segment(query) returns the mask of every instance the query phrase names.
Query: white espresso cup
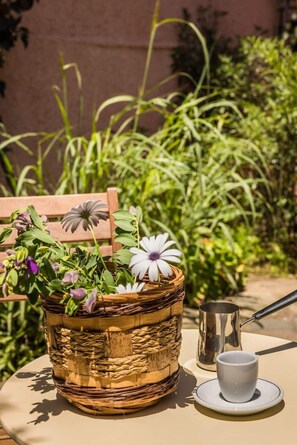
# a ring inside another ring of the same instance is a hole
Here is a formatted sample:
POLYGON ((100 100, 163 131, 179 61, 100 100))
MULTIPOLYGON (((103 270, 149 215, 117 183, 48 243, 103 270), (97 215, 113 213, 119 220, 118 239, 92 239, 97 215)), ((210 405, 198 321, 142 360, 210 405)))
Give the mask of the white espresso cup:
POLYGON ((243 403, 251 400, 255 392, 258 374, 258 358, 254 353, 243 351, 229 351, 221 353, 217 357, 217 373, 220 389, 223 396, 227 401, 235 403, 243 403))

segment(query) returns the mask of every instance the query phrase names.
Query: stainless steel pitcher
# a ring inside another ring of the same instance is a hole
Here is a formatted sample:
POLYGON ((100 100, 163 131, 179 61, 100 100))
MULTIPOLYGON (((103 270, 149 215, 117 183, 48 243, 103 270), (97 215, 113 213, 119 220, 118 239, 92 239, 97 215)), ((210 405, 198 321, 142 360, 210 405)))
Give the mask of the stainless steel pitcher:
POLYGON ((241 349, 241 333, 240 329, 247 324, 254 321, 260 320, 265 317, 292 304, 297 302, 297 290, 294 291, 256 312, 249 318, 240 324, 239 313, 239 307, 235 304, 223 301, 209 302, 201 305, 199 309, 199 335, 197 355, 197 365, 202 368, 213 371, 216 371, 216 358, 219 353, 231 350, 241 349))
POLYGON ((242 350, 241 341, 240 322, 239 307, 232 303, 221 301, 217 302, 210 302, 202 304, 199 309, 199 337, 198 342, 197 357, 196 361, 198 366, 207 370, 212 371, 216 371, 216 358, 219 353, 232 350, 242 350))

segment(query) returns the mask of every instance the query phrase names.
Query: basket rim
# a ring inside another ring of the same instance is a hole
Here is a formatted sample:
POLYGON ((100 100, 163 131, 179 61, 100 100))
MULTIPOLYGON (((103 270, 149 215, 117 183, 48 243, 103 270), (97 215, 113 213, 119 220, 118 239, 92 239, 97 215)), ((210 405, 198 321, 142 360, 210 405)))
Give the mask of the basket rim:
MULTIPOLYGON (((95 316, 96 310, 109 306, 119 306, 123 305, 147 303, 153 301, 160 300, 172 293, 176 292, 179 288, 183 287, 185 278, 182 270, 175 266, 171 266, 173 273, 166 283, 159 288, 158 284, 149 283, 146 276, 147 283, 149 287, 143 291, 123 294, 108 294, 101 296, 101 300, 96 303, 93 313, 95 316)), ((41 296, 42 303, 45 310, 50 310, 50 305, 59 305, 60 309, 66 305, 59 303, 64 295, 60 293, 54 293, 48 297, 41 296)), ((83 306, 82 306, 79 311, 81 315, 85 315, 92 316, 92 314, 86 312, 83 306)))

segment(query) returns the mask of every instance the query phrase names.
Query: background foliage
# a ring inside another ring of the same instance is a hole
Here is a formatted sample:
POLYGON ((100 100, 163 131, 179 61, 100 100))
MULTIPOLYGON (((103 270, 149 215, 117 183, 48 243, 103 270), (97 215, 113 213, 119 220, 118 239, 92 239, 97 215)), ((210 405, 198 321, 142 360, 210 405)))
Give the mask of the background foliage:
POLYGON ((260 148, 267 165, 266 175, 270 183, 270 193, 265 193, 266 207, 257 206, 263 217, 257 229, 263 239, 277 242, 291 258, 296 258, 297 252, 296 239, 297 223, 296 200, 297 171, 296 167, 297 113, 296 105, 297 101, 297 53, 292 51, 283 40, 249 37, 242 40, 235 56, 221 56, 221 63, 218 73, 218 84, 222 89, 222 95, 229 99, 235 100, 243 114, 243 118, 234 120, 231 126, 241 137, 248 138, 260 148))
POLYGON ((39 304, 35 307, 24 301, 20 302, 16 302, 0 303, 0 381, 4 378, 8 377, 18 369, 44 353, 46 348, 42 324, 43 316, 39 304))
MULTIPOLYGON (((263 205, 263 198, 255 203, 259 216, 254 231, 261 241, 258 261, 260 265, 266 261, 272 265, 271 271, 279 264, 278 273, 289 272, 296 272, 295 258, 297 254, 296 239, 297 226, 296 193, 297 176, 296 167, 296 105, 297 80, 296 57, 296 8, 292 6, 289 16, 279 29, 280 38, 263 38, 265 31, 255 26, 255 36, 231 41, 220 35, 218 29, 226 12, 215 8, 215 4, 211 4, 206 7, 198 7, 196 21, 203 31, 210 51, 210 84, 223 97, 236 103, 242 115, 234 115, 228 131, 251 141, 258 147, 265 159, 266 167, 265 176, 270 185, 270 190, 262 191, 265 197, 265 205, 263 205)), ((172 71, 189 71, 194 79, 198 79, 203 69, 203 61, 200 43, 185 24, 178 24, 178 45, 172 53, 172 71)), ((193 83, 187 78, 182 77, 180 82, 181 86, 189 91, 193 90, 193 83)), ((184 15, 188 20, 192 17, 185 8, 184 15)), ((248 172, 254 176, 256 170, 248 172)))

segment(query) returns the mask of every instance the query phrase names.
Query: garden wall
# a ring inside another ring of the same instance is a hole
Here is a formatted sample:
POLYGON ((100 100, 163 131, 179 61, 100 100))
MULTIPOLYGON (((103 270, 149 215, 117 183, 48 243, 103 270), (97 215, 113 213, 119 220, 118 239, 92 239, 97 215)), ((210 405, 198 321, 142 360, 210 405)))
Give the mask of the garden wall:
MULTIPOLYGON (((62 124, 51 89, 52 85, 62 83, 59 68, 59 52, 63 53, 66 62, 76 62, 82 75, 85 112, 85 130, 89 130, 92 112, 104 99, 117 94, 136 94, 142 77, 155 0, 90 0, 86 1, 64 0, 39 1, 32 9, 23 15, 23 25, 30 29, 30 45, 26 50, 20 43, 8 53, 5 67, 0 72, 0 78, 6 82, 6 98, 0 100, 0 113, 9 132, 13 134, 35 130, 53 130, 59 128, 62 124)), ((272 33, 276 32, 278 17, 277 0, 219 0, 211 2, 204 0, 163 0, 161 3, 160 18, 181 17, 183 7, 187 8, 195 19, 197 5, 212 3, 216 9, 224 9, 229 13, 222 21, 222 32, 234 36, 252 34, 256 25, 272 33)), ((171 25, 161 29, 158 35, 150 73, 149 83, 153 84, 170 73, 171 60, 170 55, 172 48, 177 44, 176 29, 171 25)), ((70 101, 71 108, 75 109, 75 98, 71 94, 70 101)), ((70 77, 70 86, 73 91, 74 79, 73 73, 70 77)), ((108 118, 103 116, 103 122, 108 118)))

